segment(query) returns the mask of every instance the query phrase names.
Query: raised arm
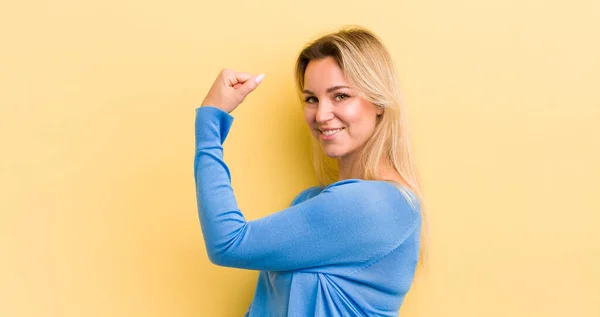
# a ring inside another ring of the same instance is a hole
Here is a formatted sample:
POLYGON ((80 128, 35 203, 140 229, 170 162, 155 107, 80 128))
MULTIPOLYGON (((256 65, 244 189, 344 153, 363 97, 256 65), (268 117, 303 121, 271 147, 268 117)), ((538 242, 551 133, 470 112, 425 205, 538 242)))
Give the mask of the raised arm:
POLYGON ((199 217, 208 254, 212 262, 219 265, 257 270, 280 271, 309 269, 318 270, 338 266, 353 266, 358 269, 386 255, 405 241, 420 225, 419 211, 413 210, 401 194, 393 185, 382 182, 364 181, 353 179, 338 182, 329 186, 316 196, 258 220, 247 222, 238 207, 231 184, 229 169, 223 160, 223 145, 234 118, 226 112, 214 107, 205 106, 196 109, 196 147, 194 169, 199 217))

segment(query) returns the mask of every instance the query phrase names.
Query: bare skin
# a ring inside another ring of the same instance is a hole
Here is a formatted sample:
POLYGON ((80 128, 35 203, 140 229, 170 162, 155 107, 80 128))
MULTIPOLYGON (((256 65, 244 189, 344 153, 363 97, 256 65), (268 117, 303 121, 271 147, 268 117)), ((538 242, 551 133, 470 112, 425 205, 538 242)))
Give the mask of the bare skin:
MULTIPOLYGON (((304 113, 306 122, 314 138, 318 141, 326 155, 338 159, 339 180, 354 178, 359 178, 359 171, 353 171, 355 160, 360 154, 364 145, 374 132, 378 118, 385 110, 362 98, 358 90, 354 89, 337 63, 333 58, 328 57, 323 59, 311 60, 306 67, 304 78, 304 88, 303 93, 305 102, 304 113), (333 131, 340 131, 328 136, 324 133, 333 131)), ((400 182, 401 176, 383 160, 379 168, 380 176, 384 179, 400 182)))
MULTIPOLYGON (((346 81, 341 69, 336 64, 332 64, 330 60, 325 59, 318 61, 310 62, 306 72, 305 81, 309 93, 305 93, 305 97, 313 97, 305 108, 305 118, 315 138, 319 140, 324 150, 328 156, 338 158, 339 180, 358 178, 351 170, 354 160, 364 143, 373 132, 377 115, 381 114, 384 110, 359 97, 346 81), (323 136, 321 129, 332 129, 343 128, 338 137, 323 136), (331 90, 332 87, 343 87, 337 89, 331 90)), ((265 75, 254 75, 227 69, 223 69, 215 80, 201 105, 215 107, 229 113, 235 110, 254 89, 256 89, 265 75)), ((394 169, 381 162, 379 171, 382 179, 401 183, 401 177, 394 169)))

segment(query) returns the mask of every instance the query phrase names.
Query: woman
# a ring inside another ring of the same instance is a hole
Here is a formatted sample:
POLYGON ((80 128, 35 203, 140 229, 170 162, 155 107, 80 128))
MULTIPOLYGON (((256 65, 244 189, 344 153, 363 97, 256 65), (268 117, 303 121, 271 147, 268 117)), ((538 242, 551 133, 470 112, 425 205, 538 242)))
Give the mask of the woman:
POLYGON ((308 45, 299 55, 296 66, 297 86, 303 97, 305 121, 315 140, 314 163, 322 186, 309 188, 300 193, 288 208, 254 221, 247 222, 238 208, 231 185, 229 171, 223 160, 223 144, 234 119, 230 114, 265 77, 226 70, 222 71, 196 113, 196 137, 195 174, 199 215, 209 258, 214 264, 261 271, 254 298, 246 316, 396 316, 412 282, 419 257, 422 218, 419 201, 420 193, 416 170, 404 121, 404 110, 400 100, 400 90, 390 56, 376 36, 362 28, 347 28, 320 38, 308 45))

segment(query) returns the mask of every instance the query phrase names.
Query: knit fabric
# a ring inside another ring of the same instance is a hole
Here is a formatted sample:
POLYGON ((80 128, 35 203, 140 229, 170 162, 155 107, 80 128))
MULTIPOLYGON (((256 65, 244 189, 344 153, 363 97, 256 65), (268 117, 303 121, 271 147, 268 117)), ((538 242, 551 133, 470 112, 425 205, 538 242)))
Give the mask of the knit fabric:
POLYGON ((194 173, 199 218, 209 260, 218 265, 260 271, 254 298, 246 314, 250 317, 279 316, 397 316, 401 305, 412 283, 418 259, 421 220, 418 203, 413 207, 397 187, 388 182, 356 179, 341 180, 325 187, 312 187, 303 191, 295 198, 290 207, 253 221, 247 221, 238 207, 231 184, 230 172, 223 159, 223 144, 234 120, 231 115, 215 107, 205 106, 196 109, 195 133, 196 141, 194 173))

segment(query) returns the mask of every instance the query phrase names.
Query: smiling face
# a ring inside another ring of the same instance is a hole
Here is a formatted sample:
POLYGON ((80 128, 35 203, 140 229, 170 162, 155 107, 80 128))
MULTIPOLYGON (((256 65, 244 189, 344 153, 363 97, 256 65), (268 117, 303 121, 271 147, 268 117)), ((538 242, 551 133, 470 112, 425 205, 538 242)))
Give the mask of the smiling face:
POLYGON ((332 56, 321 59, 311 60, 307 65, 304 77, 304 88, 303 93, 305 102, 304 109, 305 120, 313 136, 320 144, 325 154, 332 158, 339 158, 345 161, 351 161, 355 153, 360 150, 373 133, 377 122, 377 115, 382 113, 384 110, 358 96, 358 92, 349 85, 342 70, 332 56))

